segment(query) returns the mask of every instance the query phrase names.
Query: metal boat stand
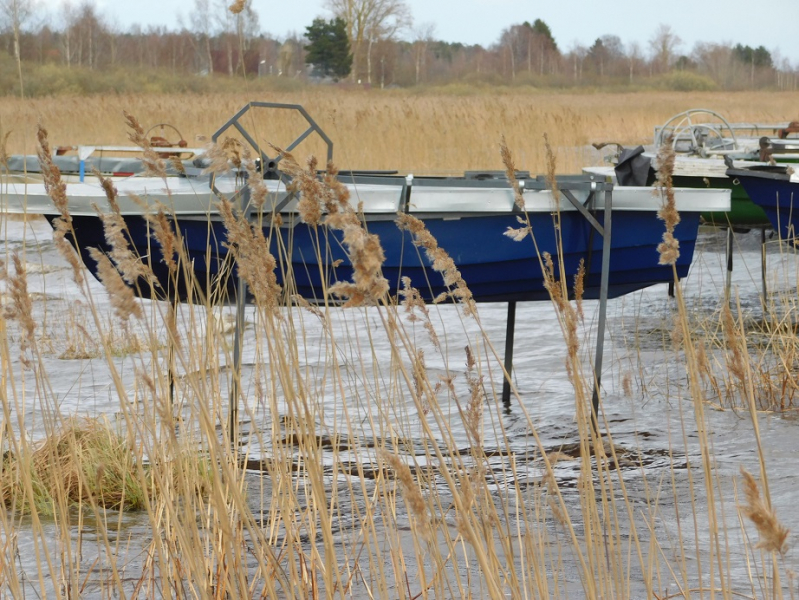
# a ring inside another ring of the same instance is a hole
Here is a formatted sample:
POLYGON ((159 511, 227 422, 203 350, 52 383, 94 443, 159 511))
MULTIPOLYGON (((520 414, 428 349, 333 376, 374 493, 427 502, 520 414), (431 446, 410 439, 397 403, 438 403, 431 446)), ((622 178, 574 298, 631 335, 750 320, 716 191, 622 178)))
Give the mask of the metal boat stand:
MULTIPOLYGON (((734 227, 728 227, 726 238, 726 270, 725 293, 725 303, 729 304, 731 297, 731 281, 733 269, 734 231, 734 227)), ((767 227, 759 227, 761 235, 760 245, 761 253, 761 292, 762 296, 761 301, 764 309, 767 301, 767 274, 766 233, 767 227)))
MULTIPOLYGON (((613 184, 602 182, 579 183, 559 182, 560 192, 583 216, 597 233, 603 237, 603 245, 599 301, 599 309, 594 360, 594 385, 592 395, 592 422, 595 432, 599 433, 599 388, 601 383, 609 281, 609 273, 611 249, 612 215, 612 196, 613 184), (590 206, 600 191, 604 197, 603 223, 601 225, 591 212, 590 206), (588 208, 578 201, 570 191, 589 185, 591 192, 587 202, 588 208)), ((506 328, 504 365, 505 376, 503 381, 502 400, 505 410, 510 411, 511 381, 512 375, 517 301, 509 301, 508 306, 506 328)), ((566 276, 561 272, 561 277, 566 276)))
MULTIPOLYGON (((333 143, 320 127, 301 105, 269 102, 254 101, 247 104, 232 117, 212 135, 212 142, 217 143, 228 130, 235 130, 255 152, 264 179, 279 179, 287 188, 291 178, 278 168, 282 155, 270 156, 261 148, 255 136, 248 131, 247 125, 252 126, 250 110, 264 109, 298 113, 309 126, 284 148, 286 152, 291 152, 305 140, 315 134, 322 140, 327 150, 326 161, 331 162, 333 153, 333 143)), ((230 443, 236 445, 238 438, 238 405, 241 392, 241 361, 244 324, 244 315, 247 297, 247 285, 243 278, 239 278, 237 283, 236 300, 236 314, 234 335, 233 360, 230 388, 228 422, 230 443)), ((253 208, 250 202, 250 193, 245 174, 245 182, 236 198, 239 211, 244 219, 251 221, 253 208)), ((274 209, 278 211, 293 198, 294 192, 287 192, 274 209)), ((216 195, 221 196, 212 177, 209 186, 216 195)))
MULTIPOLYGON (((592 236, 595 231, 603 238, 598 322, 594 366, 594 385, 592 397, 592 421, 594 428, 598 433, 599 390, 602 369, 608 293, 611 244, 613 183, 586 181, 583 177, 573 178, 558 178, 558 185, 561 193, 592 227, 592 236), (603 194, 604 204, 602 225, 594 216, 594 203, 599 192, 603 194), (589 192, 587 200, 582 204, 572 192, 579 190, 589 192)), ((245 115, 252 109, 261 108, 298 111, 310 126, 285 149, 291 151, 312 134, 317 134, 327 146, 327 161, 332 159, 333 143, 304 109, 300 105, 265 102, 251 102, 236 114, 211 137, 215 144, 228 129, 235 129, 255 151, 261 162, 261 167, 264 178, 279 179, 288 184, 289 179, 279 168, 280 156, 270 157, 262 150, 243 124, 245 115)), ((229 411, 229 441, 235 445, 238 439, 238 405, 241 392, 241 362, 245 308, 247 297, 247 283, 239 277, 236 295, 236 313, 229 411)), ((516 300, 508 303, 508 318, 506 326, 505 370, 502 397, 506 409, 510 408, 510 394, 515 326, 516 300)), ((245 184, 237 197, 239 210, 245 219, 250 220, 252 209, 249 199, 249 188, 245 184)), ((288 193, 279 204, 277 210, 291 199, 288 193)), ((590 273, 590 247, 586 272, 590 273)), ((218 196, 218 192, 211 178, 211 188, 218 196)))

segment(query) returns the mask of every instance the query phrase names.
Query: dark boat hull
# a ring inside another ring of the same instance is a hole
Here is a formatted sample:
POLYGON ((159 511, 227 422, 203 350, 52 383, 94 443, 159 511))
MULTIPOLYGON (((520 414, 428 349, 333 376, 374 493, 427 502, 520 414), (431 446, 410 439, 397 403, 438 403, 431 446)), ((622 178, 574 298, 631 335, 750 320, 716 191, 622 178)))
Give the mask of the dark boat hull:
MULTIPOLYGON (((548 300, 540 259, 530 238, 517 242, 504 235, 506 229, 520 227, 515 214, 486 214, 448 218, 433 216, 423 218, 428 229, 453 259, 477 302, 548 300)), ((149 262, 160 286, 138 285, 137 295, 202 302, 208 297, 223 301, 235 298, 236 274, 226 246, 227 237, 221 221, 181 217, 173 222, 183 240, 192 275, 171 281, 157 244, 152 238, 144 218, 127 216, 126 221, 132 247, 149 262)), ((351 281, 352 269, 340 232, 320 226, 317 231, 301 222, 292 228, 264 229, 277 263, 278 282, 311 302, 323 302, 327 289, 338 281, 351 281)), ((665 227, 652 211, 613 211, 608 297, 612 298, 674 279, 671 265, 660 265, 657 249, 665 227)), ((366 222, 369 232, 378 235, 386 256, 382 271, 390 285, 390 293, 395 297, 405 276, 428 302, 446 290, 441 275, 433 270, 422 249, 416 247, 409 232, 400 230, 391 218, 366 222)), ((584 298, 598 298, 600 291, 603 239, 578 212, 562 212, 562 263, 555 260, 557 277, 564 276, 571 291, 581 259, 585 265, 584 298)), ((86 250, 91 246, 109 252, 98 217, 73 217, 77 240, 73 241, 87 267, 96 275, 96 265, 86 250)), ((680 241, 680 256, 676 265, 677 277, 687 276, 693 255, 699 223, 699 213, 684 213, 674 235, 680 241)), ((530 213, 538 249, 557 258, 558 246, 552 214, 530 213)), ((603 211, 597 212, 599 223, 603 223, 603 211)))
POLYGON ((732 177, 737 178, 741 183, 754 203, 761 207, 781 239, 794 240, 799 230, 799 182, 791 181, 790 176, 785 173, 739 169, 729 169, 728 174, 732 177))

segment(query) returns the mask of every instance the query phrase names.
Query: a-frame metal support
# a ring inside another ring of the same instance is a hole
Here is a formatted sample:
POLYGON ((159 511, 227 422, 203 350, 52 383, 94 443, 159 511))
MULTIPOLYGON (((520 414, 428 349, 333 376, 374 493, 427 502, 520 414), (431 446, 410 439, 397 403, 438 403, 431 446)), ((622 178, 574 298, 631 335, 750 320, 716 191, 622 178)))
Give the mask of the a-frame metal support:
MULTIPOLYGON (((599 391, 602 370, 608 299, 612 230, 612 184, 592 182, 588 202, 592 202, 599 191, 604 195, 603 223, 601 225, 582 203, 567 189, 562 190, 564 196, 585 217, 587 221, 603 238, 603 246, 599 301, 599 309, 594 366, 594 386, 592 396, 592 421, 594 428, 598 433, 599 391)), ((503 382, 502 401, 506 411, 510 406, 510 380, 512 372, 516 314, 516 302, 512 301, 508 303, 508 316, 506 326, 506 333, 504 367, 507 374, 503 382)))

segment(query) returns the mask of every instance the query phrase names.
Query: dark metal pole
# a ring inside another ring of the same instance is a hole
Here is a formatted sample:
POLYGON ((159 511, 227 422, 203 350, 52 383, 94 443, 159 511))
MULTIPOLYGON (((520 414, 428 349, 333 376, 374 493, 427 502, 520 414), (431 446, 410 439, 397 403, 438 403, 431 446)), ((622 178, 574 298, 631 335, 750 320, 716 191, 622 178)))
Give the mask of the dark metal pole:
POLYGON ((733 249, 734 235, 731 226, 727 231, 726 249, 727 267, 726 279, 725 296, 725 302, 729 303, 731 291, 731 280, 733 268, 733 249))
POLYGON ((503 381, 502 401, 506 410, 510 410, 510 380, 512 376, 513 351, 514 345, 516 310, 516 301, 509 301, 508 308, 506 329, 505 354, 504 366, 507 374, 503 381))
POLYGON ((597 332, 595 363, 595 382, 592 399, 592 420, 595 432, 599 433, 599 391, 601 380, 604 346, 604 337, 606 325, 606 318, 609 282, 611 247, 612 207, 612 186, 604 190, 604 210, 603 253, 602 257, 599 312, 597 332))
POLYGON ((764 311, 767 303, 767 265, 766 242, 766 229, 761 227, 761 270, 762 288, 763 305, 764 311))

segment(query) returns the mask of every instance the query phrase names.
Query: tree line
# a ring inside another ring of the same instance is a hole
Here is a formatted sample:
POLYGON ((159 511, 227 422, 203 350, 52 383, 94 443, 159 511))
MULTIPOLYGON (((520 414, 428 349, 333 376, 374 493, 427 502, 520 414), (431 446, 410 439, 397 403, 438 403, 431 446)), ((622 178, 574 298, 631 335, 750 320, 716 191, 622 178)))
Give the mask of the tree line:
POLYGON ((437 40, 433 24, 414 25, 411 12, 404 0, 325 0, 330 18, 315 18, 302 33, 279 38, 263 33, 251 0, 239 0, 229 7, 230 0, 194 0, 177 28, 131 26, 123 29, 104 16, 92 0, 66 5, 52 19, 42 19, 39 0, 0 0, 0 48, 6 51, 0 59, 0 76, 14 60, 20 71, 42 65, 94 71, 139 68, 191 76, 212 75, 283 78, 315 82, 340 81, 375 87, 464 84, 471 85, 524 85, 559 88, 586 87, 662 87, 681 90, 798 89, 798 71, 787 58, 778 56, 761 45, 755 48, 722 42, 702 42, 685 51, 678 34, 666 25, 657 26, 645 47, 636 42, 625 43, 617 35, 600 35, 590 43, 563 46, 543 19, 533 19, 508 26, 489 47, 437 40))

